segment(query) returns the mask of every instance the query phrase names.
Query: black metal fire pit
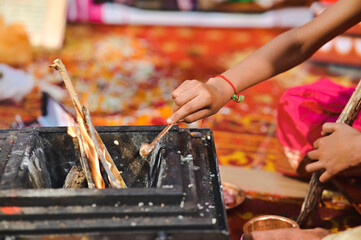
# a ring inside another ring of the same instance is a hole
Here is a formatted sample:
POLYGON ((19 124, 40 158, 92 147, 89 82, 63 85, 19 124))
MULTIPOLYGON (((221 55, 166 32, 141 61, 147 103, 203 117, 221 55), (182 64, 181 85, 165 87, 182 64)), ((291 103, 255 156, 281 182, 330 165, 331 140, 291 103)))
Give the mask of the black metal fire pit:
POLYGON ((153 152, 145 158, 139 156, 139 147, 146 142, 150 143, 165 126, 140 126, 136 127, 124 126, 122 127, 97 127, 98 132, 127 184, 128 189, 62 189, 67 174, 73 165, 80 165, 79 154, 76 146, 64 127, 48 128, 27 128, 19 130, 0 129, 0 236, 13 236, 17 238, 36 239, 71 239, 84 236, 90 239, 217 239, 229 239, 228 229, 212 132, 208 129, 181 129, 174 127, 161 141, 153 152))

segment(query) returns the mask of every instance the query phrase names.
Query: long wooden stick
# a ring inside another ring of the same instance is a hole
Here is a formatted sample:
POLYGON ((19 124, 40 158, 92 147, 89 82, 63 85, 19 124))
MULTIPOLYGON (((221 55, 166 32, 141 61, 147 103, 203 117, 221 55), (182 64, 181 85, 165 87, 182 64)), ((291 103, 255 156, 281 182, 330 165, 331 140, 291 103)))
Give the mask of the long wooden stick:
MULTIPOLYGON (((319 178, 324 171, 325 170, 320 170, 313 173, 311 178, 306 196, 301 208, 301 211, 296 222, 301 226, 305 223, 309 216, 317 210, 321 201, 322 193, 324 189, 323 184, 319 180, 319 178)), ((339 116, 336 122, 341 123, 347 124, 351 126, 355 120, 361 109, 361 82, 360 80, 348 102, 339 116)))
POLYGON ((66 70, 65 66, 60 59, 55 59, 57 60, 54 60, 52 65, 49 66, 57 70, 60 74, 71 97, 71 99, 76 109, 82 117, 84 120, 84 116, 82 112, 82 107, 78 99, 78 94, 77 94, 70 78, 66 70))
MULTIPOLYGON (((49 66, 57 70, 60 74, 64 82, 72 100, 75 108, 78 113, 81 117, 85 124, 86 123, 87 123, 86 119, 82 110, 82 107, 78 99, 77 94, 70 78, 68 74, 64 65, 60 59, 57 59, 53 61, 53 64, 49 66)), ((120 174, 120 173, 111 157, 98 133, 94 127, 94 133, 98 144, 101 149, 101 151, 105 153, 105 157, 106 159, 111 165, 110 167, 111 171, 119 182, 121 187, 126 188, 126 185, 123 179, 120 174)))
POLYGON ((93 189, 95 188, 95 185, 91 176, 91 174, 88 162, 87 161, 85 152, 83 144, 83 141, 81 137, 79 126, 78 127, 75 123, 76 132, 80 153, 80 160, 82 168, 85 174, 86 179, 88 184, 88 188, 93 189))
POLYGON ((110 180, 110 184, 114 187, 116 188, 120 188, 122 187, 120 181, 114 176, 119 175, 119 171, 117 174, 113 174, 113 173, 107 164, 107 163, 104 157, 101 149, 96 138, 95 131, 96 131, 93 125, 92 124, 89 112, 87 108, 83 107, 83 112, 85 116, 87 122, 88 130, 93 141, 98 155, 101 163, 110 180))

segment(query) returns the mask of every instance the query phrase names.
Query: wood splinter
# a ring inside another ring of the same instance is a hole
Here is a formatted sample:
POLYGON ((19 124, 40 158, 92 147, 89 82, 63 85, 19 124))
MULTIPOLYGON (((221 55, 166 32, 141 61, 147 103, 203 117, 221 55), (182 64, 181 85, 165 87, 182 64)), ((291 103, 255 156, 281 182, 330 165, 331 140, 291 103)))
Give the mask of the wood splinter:
POLYGON ((139 153, 141 157, 144 157, 150 154, 154 149, 156 145, 166 134, 173 126, 175 124, 169 124, 168 126, 164 128, 161 132, 154 140, 151 144, 143 143, 140 148, 139 153))

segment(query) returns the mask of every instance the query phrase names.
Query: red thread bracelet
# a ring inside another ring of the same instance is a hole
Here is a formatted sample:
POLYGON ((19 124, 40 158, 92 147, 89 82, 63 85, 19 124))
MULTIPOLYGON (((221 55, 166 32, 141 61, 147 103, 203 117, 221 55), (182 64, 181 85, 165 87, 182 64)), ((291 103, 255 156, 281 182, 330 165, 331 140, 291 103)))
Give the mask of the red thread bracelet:
POLYGON ((224 76, 220 74, 215 76, 215 77, 219 77, 223 79, 230 84, 234 91, 234 93, 231 98, 234 101, 238 103, 242 102, 244 100, 244 96, 242 95, 237 94, 236 88, 234 86, 230 80, 229 80, 224 76))

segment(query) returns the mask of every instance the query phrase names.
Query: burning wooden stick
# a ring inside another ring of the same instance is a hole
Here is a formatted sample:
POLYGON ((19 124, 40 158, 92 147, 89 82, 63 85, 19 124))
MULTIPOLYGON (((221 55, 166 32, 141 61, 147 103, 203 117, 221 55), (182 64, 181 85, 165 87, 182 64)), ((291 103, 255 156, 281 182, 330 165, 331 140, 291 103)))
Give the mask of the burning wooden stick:
POLYGON ((91 176, 91 171, 90 173, 89 165, 87 161, 86 156, 84 149, 83 142, 81 136, 80 130, 78 126, 75 126, 78 143, 80 152, 80 160, 82 168, 85 174, 86 179, 88 184, 88 188, 92 189, 95 188, 95 185, 91 176))
MULTIPOLYGON (((301 208, 301 211, 298 217, 297 222, 301 227, 304 224, 310 214, 317 210, 321 199, 322 193, 324 189, 323 184, 319 180, 319 178, 324 171, 325 170, 320 170, 313 173, 311 178, 306 196, 301 208)), ((361 81, 360 81, 345 107, 336 122, 341 123, 347 124, 351 126, 356 118, 361 109, 361 81)))
MULTIPOLYGON (((126 184, 120 174, 120 173, 111 157, 104 144, 98 133, 91 123, 91 120, 88 113, 88 122, 87 120, 85 114, 84 116, 83 108, 80 103, 77 97, 77 94, 75 90, 68 74, 64 65, 60 59, 56 59, 50 67, 52 67, 57 70, 60 74, 70 95, 76 111, 79 116, 82 118, 77 121, 82 121, 86 127, 91 136, 93 134, 93 141, 95 145, 95 149, 97 144, 98 148, 97 152, 103 164, 102 159, 103 155, 98 153, 104 153, 106 161, 110 164, 110 171, 107 172, 108 176, 112 179, 111 182, 112 186, 118 188, 122 188, 120 187, 126 188, 126 184)), ((104 169, 108 169, 104 165, 104 169)), ((87 110, 84 111, 87 112, 87 110)))
POLYGON ((141 157, 144 157, 150 154, 154 149, 156 145, 166 134, 173 126, 175 124, 170 124, 162 130, 160 134, 155 138, 151 144, 147 144, 147 143, 142 144, 140 148, 139 153, 141 157))
MULTIPOLYGON (((114 174, 109 167, 106 160, 105 159, 97 138, 96 137, 96 133, 95 135, 96 130, 92 124, 90 116, 90 114, 87 108, 83 107, 83 112, 85 116, 86 122, 88 126, 91 137, 95 145, 95 147, 101 162, 110 180, 112 186, 114 186, 117 188, 122 188, 126 187, 123 181, 124 186, 119 179, 115 178, 115 176, 120 176, 119 172, 117 169, 118 173, 114 174)), ((115 166, 115 162, 110 162, 111 166, 115 166)), ((107 151, 107 150, 104 146, 103 150, 107 151)), ((111 159, 110 157, 111 161, 114 161, 111 159)))

